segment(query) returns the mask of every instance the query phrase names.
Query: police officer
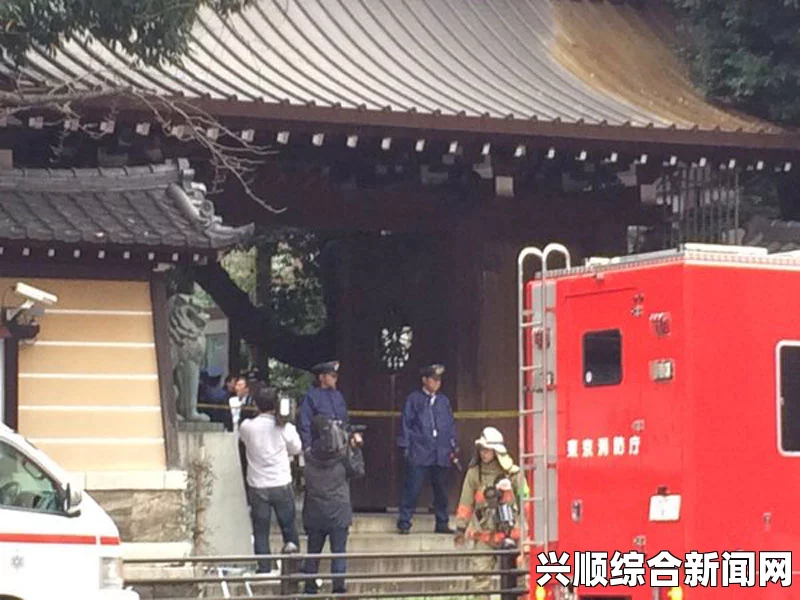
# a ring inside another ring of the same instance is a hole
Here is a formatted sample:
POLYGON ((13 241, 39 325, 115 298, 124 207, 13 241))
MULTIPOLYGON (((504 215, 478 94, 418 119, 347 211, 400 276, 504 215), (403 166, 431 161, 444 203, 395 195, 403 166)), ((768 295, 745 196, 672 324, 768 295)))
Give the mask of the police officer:
MULTIPOLYGON (((521 471, 508 453, 502 433, 494 427, 485 427, 482 432, 481 437, 475 441, 476 453, 466 473, 457 510, 455 545, 464 545, 467 537, 473 540, 475 551, 495 550, 503 547, 507 539, 519 543, 519 529, 514 522, 509 530, 500 530, 497 516, 492 509, 492 496, 496 502, 511 506, 517 522, 522 502, 528 494, 527 484, 521 471)), ((472 589, 477 591, 490 589, 491 583, 490 571, 494 570, 496 556, 473 556, 472 569, 475 574, 472 589)), ((488 594, 477 598, 489 600, 488 594)))
POLYGON ((211 422, 226 423, 226 414, 229 418, 229 412, 227 409, 228 400, 229 396, 225 388, 219 386, 222 374, 221 370, 215 367, 211 367, 206 370, 201 371, 198 395, 198 404, 210 405, 199 409, 200 413, 207 414, 211 422))
POLYGON ((336 360, 315 365, 311 370, 315 377, 315 382, 302 399, 299 409, 297 421, 298 429, 302 441, 304 453, 311 449, 312 439, 312 424, 315 416, 320 415, 338 420, 347 425, 348 421, 348 411, 343 395, 337 390, 338 374, 340 363, 336 360))
POLYGON ((411 526, 411 521, 424 478, 429 476, 433 490, 436 521, 435 532, 452 534, 448 521, 448 482, 451 464, 458 450, 456 427, 449 399, 439 392, 445 367, 439 364, 433 364, 421 369, 422 387, 410 394, 406 399, 402 415, 401 430, 398 444, 403 450, 405 461, 404 481, 397 524, 398 533, 408 534, 411 526))

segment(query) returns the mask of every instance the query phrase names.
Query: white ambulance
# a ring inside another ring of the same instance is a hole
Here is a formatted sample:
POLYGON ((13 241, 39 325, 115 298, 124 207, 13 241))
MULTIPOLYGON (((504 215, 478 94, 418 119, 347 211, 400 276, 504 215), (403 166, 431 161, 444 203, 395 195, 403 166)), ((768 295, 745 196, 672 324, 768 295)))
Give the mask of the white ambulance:
POLYGON ((112 520, 89 495, 70 487, 66 473, 47 456, 0 422, 0 600, 50 600, 54 598, 92 600, 138 600, 138 593, 123 589, 121 550, 118 530, 112 520))

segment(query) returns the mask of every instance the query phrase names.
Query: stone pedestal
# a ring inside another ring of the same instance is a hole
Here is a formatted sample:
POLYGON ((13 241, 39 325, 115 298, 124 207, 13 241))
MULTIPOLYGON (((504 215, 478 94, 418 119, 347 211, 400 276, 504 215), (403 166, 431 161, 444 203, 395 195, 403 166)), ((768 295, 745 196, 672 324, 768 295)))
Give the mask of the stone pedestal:
MULTIPOLYGON (((218 555, 238 555, 253 553, 251 538, 252 530, 239 456, 237 435, 229 432, 198 429, 188 431, 183 429, 184 421, 179 430, 179 448, 182 468, 191 474, 191 462, 198 459, 205 461, 211 470, 213 478, 208 507, 205 515, 206 523, 206 553, 218 555)), ((196 423, 204 428, 220 424, 212 423, 196 423)))
POLYGON ((178 421, 178 431, 181 432, 197 433, 216 432, 224 432, 224 425, 221 423, 198 421, 185 421, 178 421))

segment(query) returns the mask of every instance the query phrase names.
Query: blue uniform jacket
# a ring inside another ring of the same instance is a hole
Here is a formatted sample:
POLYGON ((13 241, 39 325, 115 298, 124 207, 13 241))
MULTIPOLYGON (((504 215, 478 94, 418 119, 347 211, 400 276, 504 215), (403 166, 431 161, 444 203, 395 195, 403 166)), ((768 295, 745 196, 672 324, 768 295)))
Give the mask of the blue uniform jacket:
POLYGON ((410 464, 417 466, 451 466, 450 453, 457 448, 457 431, 449 400, 445 395, 437 393, 433 406, 431 407, 430 396, 421 389, 411 393, 406 399, 402 416, 401 429, 398 445, 403 448, 410 464), (437 434, 434 438, 434 428, 437 434))
POLYGON ((311 387, 301 401, 297 421, 297 428, 302 441, 304 450, 311 448, 312 438, 312 431, 311 426, 314 416, 321 414, 341 421, 346 423, 348 419, 347 408, 343 395, 336 389, 324 389, 317 387, 311 387))

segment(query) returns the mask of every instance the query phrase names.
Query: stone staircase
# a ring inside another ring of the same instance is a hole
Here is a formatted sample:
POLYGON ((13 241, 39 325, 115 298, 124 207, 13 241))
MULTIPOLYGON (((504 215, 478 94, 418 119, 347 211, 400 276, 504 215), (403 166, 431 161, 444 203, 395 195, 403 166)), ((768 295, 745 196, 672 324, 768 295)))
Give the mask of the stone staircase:
MULTIPOLYGON (((460 597, 459 593, 470 588, 471 558, 466 556, 426 557, 426 553, 454 553, 453 536, 433 533, 435 521, 431 514, 415 515, 413 531, 408 535, 399 535, 395 528, 396 514, 355 514, 348 541, 348 553, 393 553, 416 554, 420 556, 398 559, 385 558, 367 559, 348 559, 347 575, 372 575, 369 579, 347 579, 348 594, 363 594, 362 598, 368 599, 372 593, 391 592, 414 593, 413 600, 427 600, 426 593, 452 593, 452 596, 436 596, 435 599, 454 600, 460 597), (444 575, 433 578, 406 577, 402 575, 422 572, 461 573, 457 575, 444 575)), ((266 578, 251 582, 250 589, 254 596, 267 596, 279 593, 280 585, 277 580, 266 578)), ((221 584, 207 584, 202 586, 205 598, 223 598, 223 593, 221 584)), ((157 598, 178 597, 159 585, 160 590, 139 590, 145 598, 157 598)), ((274 525, 270 541, 273 554, 279 552, 282 545, 282 539, 278 527, 274 525)), ((246 597, 248 592, 242 583, 232 583, 227 586, 230 596, 246 597)), ((330 573, 330 560, 322 559, 320 563, 320 575, 330 573)), ((300 552, 306 552, 306 537, 298 523, 301 542, 300 552)), ((322 579, 322 594, 330 590, 330 581, 322 579)), ((187 597, 186 589, 179 593, 175 590, 178 596, 187 597)), ((326 543, 323 554, 331 551, 326 543)), ((494 587, 500 584, 495 580, 494 587)))
MULTIPOLYGON (((453 536, 433 533, 435 521, 432 515, 420 515, 415 517, 412 532, 408 535, 399 535, 396 531, 396 514, 357 514, 351 527, 347 548, 349 553, 405 553, 454 552, 453 536)), ((350 560, 347 568, 355 573, 358 567, 364 567, 360 571, 374 572, 378 570, 390 572, 407 567, 415 571, 413 562, 407 564, 402 561, 393 561, 388 558, 384 561, 350 560), (389 562, 395 562, 395 569, 389 569, 389 562)), ((270 542, 276 553, 282 545, 282 539, 278 529, 274 527, 270 542)), ((306 552, 306 538, 300 525, 301 552, 306 552)), ((452 565, 453 559, 432 559, 438 567, 438 560, 450 560, 452 565)), ((323 553, 330 552, 329 547, 326 543, 323 553)), ((429 570, 433 570, 433 564, 429 564, 429 570)))
MULTIPOLYGON (((415 594, 412 600, 427 600, 426 594, 451 592, 452 596, 436 596, 430 600, 465 598, 458 593, 471 589, 471 558, 467 556, 426 556, 426 553, 456 553, 453 541, 453 536, 433 533, 435 522, 433 515, 423 513, 415 515, 413 527, 409 535, 399 535, 396 530, 396 514, 386 513, 382 514, 355 514, 348 541, 348 553, 389 553, 418 554, 418 557, 397 559, 386 558, 368 559, 349 559, 347 569, 349 575, 370 574, 370 579, 348 579, 347 584, 348 594, 364 594, 361 598, 368 599, 371 593, 397 592, 415 594), (401 575, 421 572, 430 573, 461 573, 457 575, 444 575, 433 578, 405 577, 401 575)), ((268 594, 278 590, 277 581, 251 584, 253 594, 268 594)), ((278 550, 282 544, 282 538, 276 528, 271 537, 271 547, 278 550)), ((320 574, 324 575, 330 573, 330 561, 323 559, 320 563, 320 574)), ((306 551, 306 540, 301 528, 301 553, 306 551)), ((322 593, 330 591, 330 583, 322 579, 322 593)), ((330 552, 327 543, 322 553, 330 552)), ((500 585, 496 579, 494 586, 500 585)))

